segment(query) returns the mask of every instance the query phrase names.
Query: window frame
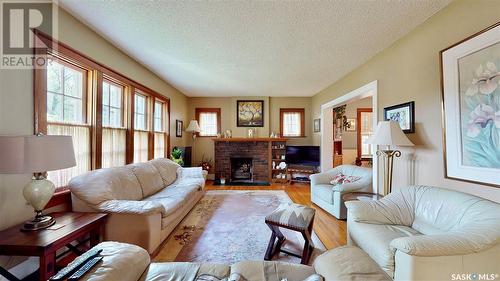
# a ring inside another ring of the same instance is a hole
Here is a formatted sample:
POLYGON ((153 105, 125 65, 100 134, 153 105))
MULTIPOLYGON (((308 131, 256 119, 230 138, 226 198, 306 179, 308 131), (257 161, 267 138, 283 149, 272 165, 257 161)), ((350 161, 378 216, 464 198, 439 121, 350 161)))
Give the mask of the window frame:
MULTIPOLYGON (((102 97, 103 80, 108 80, 120 84, 124 87, 122 102, 123 103, 122 122, 126 131, 126 164, 133 163, 134 121, 134 94, 137 90, 145 94, 151 99, 158 99, 165 103, 165 116, 164 122, 170 122, 170 99, 147 87, 98 62, 63 43, 58 41, 34 28, 34 40, 40 42, 46 46, 51 46, 47 49, 33 48, 35 56, 46 58, 50 56, 62 61, 87 70, 87 80, 85 84, 87 103, 85 114, 86 126, 90 127, 91 162, 90 170, 102 168, 102 112, 103 108, 102 97)), ((34 134, 47 134, 47 125, 54 122, 47 122, 47 70, 43 68, 34 68, 33 72, 34 90, 34 134)), ((170 123, 165 123, 165 156, 170 148, 170 123)), ((149 134, 148 159, 153 159, 154 151, 154 139, 149 125, 149 134)), ((68 125, 66 122, 61 125, 68 125)))
MULTIPOLYGON (((107 126, 102 125, 103 128, 124 129, 126 129, 127 125, 126 126, 127 114, 127 110, 126 106, 127 100, 127 85, 124 84, 109 77, 105 75, 103 75, 103 83, 108 83, 108 84, 116 86, 122 89, 121 104, 120 110, 121 112, 121 126, 119 127, 107 126)), ((111 107, 116 108, 110 104, 107 106, 111 108, 111 107)), ((104 108, 104 104, 102 101, 102 105, 104 108)))
MULTIPOLYGON (((357 136, 356 135, 357 141, 357 158, 359 161, 364 160, 371 159, 373 155, 363 155, 362 152, 362 134, 361 130, 362 120, 362 116, 361 118, 362 113, 372 113, 373 115, 373 109, 371 108, 357 108, 356 128, 356 132, 357 136)), ((373 152, 373 146, 371 150, 372 154, 373 152)))
POLYGON ((303 108, 280 108, 280 133, 281 137, 290 138, 302 138, 306 137, 305 132, 305 109, 303 108), (300 115, 300 135, 298 136, 291 136, 285 135, 283 134, 284 124, 284 114, 286 113, 299 113, 300 115))
POLYGON ((195 111, 195 118, 200 126, 201 128, 200 118, 200 114, 203 113, 216 113, 217 119, 217 125, 216 123, 217 129, 216 128, 217 133, 214 135, 200 135, 200 133, 196 133, 197 137, 208 137, 210 138, 218 136, 216 135, 221 132, 221 108, 196 108, 195 111))

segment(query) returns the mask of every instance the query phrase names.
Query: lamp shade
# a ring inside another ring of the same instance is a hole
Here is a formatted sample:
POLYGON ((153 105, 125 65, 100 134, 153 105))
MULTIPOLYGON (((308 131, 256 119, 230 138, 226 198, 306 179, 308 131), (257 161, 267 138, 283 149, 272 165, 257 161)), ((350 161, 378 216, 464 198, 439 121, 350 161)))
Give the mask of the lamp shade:
POLYGON ((198 121, 196 120, 191 120, 188 127, 187 127, 185 131, 187 132, 196 133, 200 132, 201 130, 200 126, 198 125, 198 121))
POLYGON ((72 136, 35 136, 0 136, 0 173, 9 174, 36 173, 62 169, 72 167, 76 165, 72 140, 72 136))
POLYGON ((382 145, 386 145, 391 146, 389 145, 402 146, 415 146, 406 136, 401 129, 399 123, 392 121, 382 121, 379 122, 374 134, 366 141, 367 144, 382 145))

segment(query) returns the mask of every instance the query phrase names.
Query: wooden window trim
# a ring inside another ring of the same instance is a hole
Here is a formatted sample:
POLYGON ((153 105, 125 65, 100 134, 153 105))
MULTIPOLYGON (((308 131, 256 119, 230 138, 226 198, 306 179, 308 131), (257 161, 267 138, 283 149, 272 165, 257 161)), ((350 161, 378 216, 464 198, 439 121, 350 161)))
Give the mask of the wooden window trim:
MULTIPOLYGON (((134 91, 139 91, 152 98, 160 100, 165 103, 166 118, 164 119, 166 156, 170 148, 170 99, 105 65, 98 62, 67 45, 54 39, 41 31, 34 29, 34 41, 51 47, 46 50, 34 47, 34 55, 45 57, 50 56, 63 63, 68 63, 87 70, 86 97, 88 99, 85 120, 91 131, 90 143, 91 147, 91 170, 102 168, 102 83, 103 79, 120 84, 124 90, 122 101, 123 105, 122 120, 126 134, 126 164, 133 163, 134 103, 134 91)), ((42 133, 47 135, 47 71, 43 68, 35 68, 33 72, 34 100, 34 134, 42 133)), ((152 160, 154 153, 154 144, 151 144, 148 158, 152 160)), ((151 142, 154 142, 150 125, 149 133, 151 142)), ((60 125, 73 125, 75 124, 63 123, 60 125)))
POLYGON ((303 108, 280 108, 280 134, 282 137, 291 138, 302 138, 306 137, 305 134, 305 109, 303 108), (283 131, 284 113, 299 113, 301 118, 301 123, 300 136, 285 136, 283 135, 283 131))
MULTIPOLYGON (((126 129, 126 117, 127 111, 125 106, 126 104, 126 96, 127 98, 126 92, 126 88, 127 86, 114 79, 110 78, 105 75, 103 75, 103 83, 105 82, 111 85, 113 85, 122 89, 121 106, 120 110, 121 110, 121 127, 103 126, 103 128, 118 129, 126 129)), ((112 107, 111 105, 108 106, 112 107)))
POLYGON ((357 134, 357 161, 359 161, 363 160, 362 157, 362 149, 361 130, 361 114, 364 112, 373 112, 372 108, 357 108, 356 128, 357 134))
MULTIPOLYGON (((200 114, 203 113, 216 113, 217 115, 217 132, 220 133, 221 131, 221 109, 219 108, 196 108, 195 111, 195 118, 198 122, 200 125, 200 114)), ((213 138, 211 137, 216 137, 216 135, 209 135, 201 136, 199 133, 195 134, 199 137, 208 137, 213 138)))

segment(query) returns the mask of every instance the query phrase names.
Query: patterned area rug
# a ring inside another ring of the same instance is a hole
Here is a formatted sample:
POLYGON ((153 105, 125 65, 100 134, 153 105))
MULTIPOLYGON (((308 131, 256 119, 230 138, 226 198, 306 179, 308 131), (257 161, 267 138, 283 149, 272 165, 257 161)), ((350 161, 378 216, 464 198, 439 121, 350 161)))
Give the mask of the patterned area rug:
MULTIPOLYGON (((263 260, 271 233, 264 221, 266 215, 270 213, 281 204, 293 202, 284 191, 208 191, 206 194, 166 240, 154 261, 159 262, 176 261, 197 262, 232 263, 244 260, 263 260)), ((282 248, 301 253, 304 241, 300 233, 283 229, 281 230, 287 239, 282 248)), ((323 252, 325 248, 314 232, 312 237, 315 249, 310 260, 311 265, 315 257, 323 252)), ((300 263, 300 259, 280 252, 273 260, 300 263)))

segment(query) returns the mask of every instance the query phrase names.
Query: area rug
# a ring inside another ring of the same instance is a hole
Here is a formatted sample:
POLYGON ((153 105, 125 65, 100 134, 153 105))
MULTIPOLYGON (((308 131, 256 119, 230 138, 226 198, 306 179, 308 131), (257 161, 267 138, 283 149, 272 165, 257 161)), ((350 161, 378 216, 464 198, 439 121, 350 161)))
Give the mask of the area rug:
MULTIPOLYGON (((206 194, 167 239, 154 259, 157 262, 167 262, 171 261, 196 262, 232 263, 244 260, 263 260, 271 234, 270 230, 264 222, 266 216, 281 204, 293 202, 284 191, 208 191, 206 194)), ((300 254, 304 241, 300 233, 288 230, 281 229, 287 240, 282 247, 300 254)), ((323 252, 325 248, 314 232, 312 238, 315 249, 310 260, 311 265, 315 257, 323 252)), ((300 263, 300 258, 281 253, 272 260, 300 263)))

